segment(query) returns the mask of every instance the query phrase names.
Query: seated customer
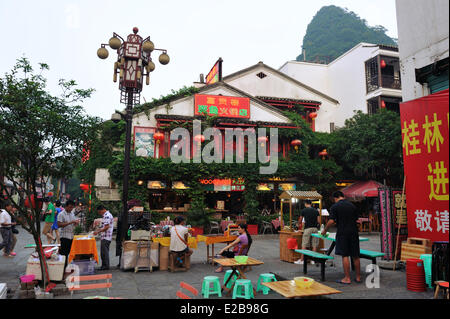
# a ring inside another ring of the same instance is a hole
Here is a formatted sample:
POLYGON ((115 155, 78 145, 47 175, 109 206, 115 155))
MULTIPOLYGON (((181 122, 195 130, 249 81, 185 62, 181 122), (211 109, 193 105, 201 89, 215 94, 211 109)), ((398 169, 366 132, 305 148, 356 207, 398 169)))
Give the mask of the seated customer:
MULTIPOLYGON (((223 248, 218 254, 226 258, 233 258, 237 255, 247 255, 249 249, 252 243, 252 239, 250 235, 247 230, 247 224, 239 224, 238 231, 240 235, 239 235, 237 239, 228 245, 223 248), (233 251, 226 251, 231 248, 234 247, 233 251)), ((223 267, 221 266, 214 271, 218 273, 223 272, 223 267)))
POLYGON ((170 230, 170 235, 171 239, 170 244, 170 251, 178 253, 186 253, 188 257, 193 254, 193 250, 188 247, 188 228, 184 227, 185 221, 182 216, 177 216, 174 221, 174 226, 170 230))

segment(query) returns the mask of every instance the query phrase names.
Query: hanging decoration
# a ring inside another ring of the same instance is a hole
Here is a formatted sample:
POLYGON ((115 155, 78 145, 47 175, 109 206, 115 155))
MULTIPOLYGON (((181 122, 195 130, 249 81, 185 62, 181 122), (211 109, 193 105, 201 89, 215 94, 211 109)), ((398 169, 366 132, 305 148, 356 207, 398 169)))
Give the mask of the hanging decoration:
POLYGON ((258 143, 260 143, 261 147, 264 147, 264 144, 268 142, 268 138, 265 136, 262 136, 258 137, 258 143))
POLYGON ((328 154, 326 150, 327 149, 325 149, 321 151, 318 155, 322 157, 322 160, 325 160, 325 157, 329 155, 328 154))
POLYGON ((382 69, 386 67, 387 65, 385 61, 385 60, 382 59, 380 62, 380 65, 382 69))
POLYGON ((297 153, 299 148, 299 147, 302 143, 302 141, 298 139, 294 139, 296 140, 291 141, 291 147, 292 145, 295 149, 297 153))
POLYGON ((153 137, 154 137, 154 140, 155 138, 157 144, 160 144, 163 140, 164 142, 164 134, 161 132, 156 132, 153 137))

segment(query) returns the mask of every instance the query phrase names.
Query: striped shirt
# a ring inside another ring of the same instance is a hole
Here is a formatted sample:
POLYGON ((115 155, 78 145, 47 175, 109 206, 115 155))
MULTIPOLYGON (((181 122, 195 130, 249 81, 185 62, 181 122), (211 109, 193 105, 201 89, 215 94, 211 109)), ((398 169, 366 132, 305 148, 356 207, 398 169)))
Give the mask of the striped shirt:
MULTIPOLYGON (((64 210, 63 210, 58 214, 57 221, 63 223, 67 223, 76 220, 76 218, 73 212, 73 210, 69 213, 64 210)), ((73 236, 75 226, 74 224, 70 224, 65 227, 60 227, 60 237, 63 238, 69 239, 73 239, 74 234, 73 236)))

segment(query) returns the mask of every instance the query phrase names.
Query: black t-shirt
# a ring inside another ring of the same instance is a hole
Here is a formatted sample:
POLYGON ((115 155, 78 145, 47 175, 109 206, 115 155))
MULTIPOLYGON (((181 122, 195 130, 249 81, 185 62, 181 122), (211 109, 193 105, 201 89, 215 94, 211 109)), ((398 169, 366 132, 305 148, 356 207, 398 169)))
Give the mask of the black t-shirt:
POLYGON ((307 228, 318 227, 317 216, 318 218, 319 214, 317 210, 311 207, 305 207, 301 212, 301 216, 303 216, 305 220, 305 229, 307 228))
POLYGON ((333 219, 337 225, 337 235, 351 235, 358 234, 358 225, 357 227, 358 214, 356 206, 347 200, 343 199, 331 206, 329 219, 333 219))

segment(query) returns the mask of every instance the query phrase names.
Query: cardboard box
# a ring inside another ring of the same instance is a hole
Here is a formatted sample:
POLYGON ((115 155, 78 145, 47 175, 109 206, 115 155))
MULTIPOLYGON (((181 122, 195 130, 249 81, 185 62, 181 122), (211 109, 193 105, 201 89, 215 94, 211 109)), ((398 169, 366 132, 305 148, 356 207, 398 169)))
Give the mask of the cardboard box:
POLYGON ((150 231, 140 230, 132 230, 131 233, 131 241, 143 240, 145 238, 146 240, 150 240, 150 231))
MULTIPOLYGON (((47 263, 50 281, 62 281, 63 279, 64 272, 65 256, 60 255, 60 260, 58 261, 47 260, 47 263)), ((27 263, 26 275, 31 275, 31 274, 35 275, 35 280, 42 280, 41 269, 39 259, 34 258, 30 256, 27 263)))
POLYGON ((159 270, 166 271, 168 270, 169 258, 169 253, 170 247, 168 246, 162 246, 162 244, 159 248, 159 270))

